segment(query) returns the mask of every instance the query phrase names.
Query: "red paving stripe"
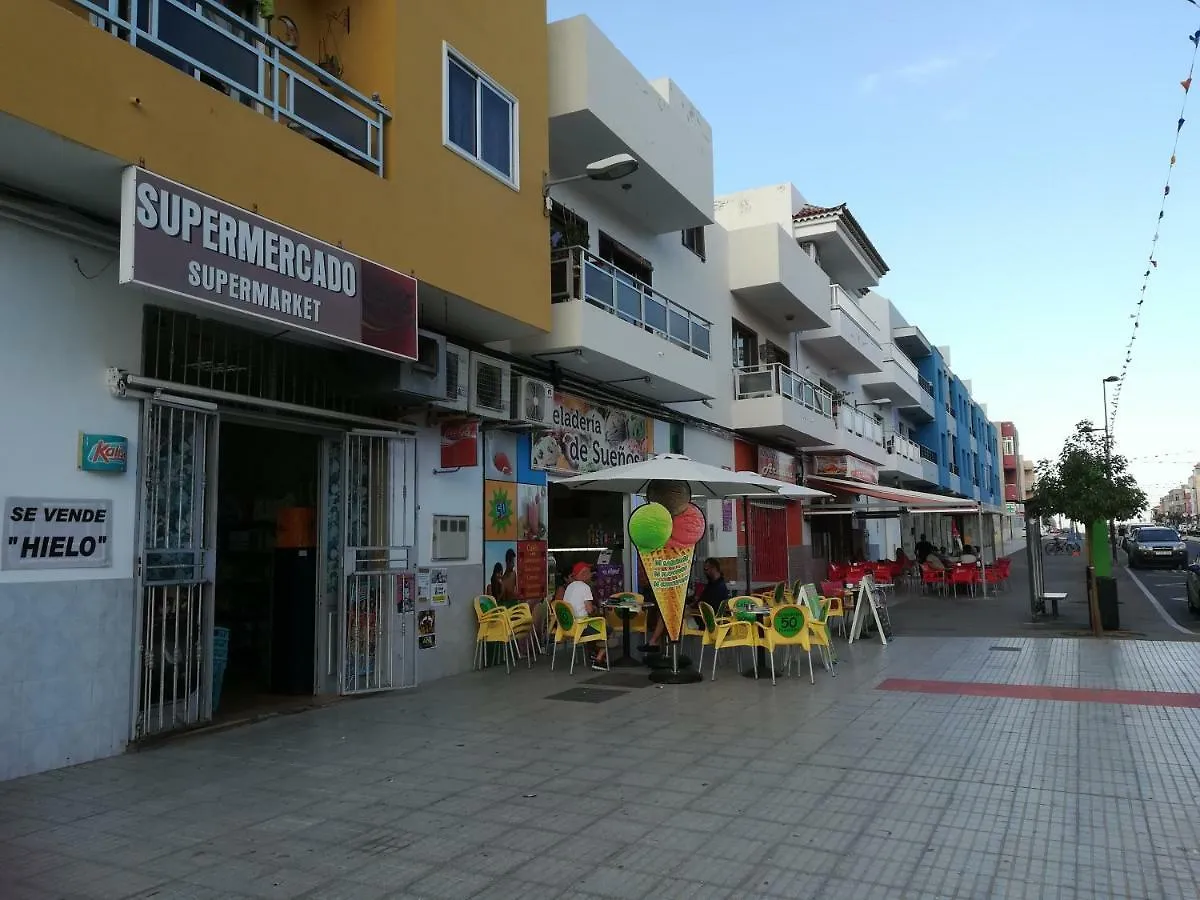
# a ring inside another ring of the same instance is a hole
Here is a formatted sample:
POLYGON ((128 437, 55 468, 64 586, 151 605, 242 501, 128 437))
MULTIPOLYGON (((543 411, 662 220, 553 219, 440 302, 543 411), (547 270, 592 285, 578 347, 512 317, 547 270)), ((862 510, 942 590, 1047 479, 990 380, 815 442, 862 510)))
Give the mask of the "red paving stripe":
POLYGON ((1200 693, 1189 693, 1083 688, 1055 686, 967 682, 890 678, 877 685, 877 690, 1016 699, 1044 700, 1145 706, 1200 709, 1200 693))

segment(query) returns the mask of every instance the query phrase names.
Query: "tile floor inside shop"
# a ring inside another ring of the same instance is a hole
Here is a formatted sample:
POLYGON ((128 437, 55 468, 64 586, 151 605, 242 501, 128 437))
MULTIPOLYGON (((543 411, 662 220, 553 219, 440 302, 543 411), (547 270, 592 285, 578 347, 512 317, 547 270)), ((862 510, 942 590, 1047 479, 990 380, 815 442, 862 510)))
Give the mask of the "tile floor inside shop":
POLYGON ((1185 708, 876 689, 886 679, 1200 693, 1200 646, 1184 642, 900 638, 885 649, 874 643, 838 646, 840 674, 751 682, 725 663, 714 682, 661 688, 641 679, 606 679, 591 671, 491 670, 442 681, 411 693, 372 697, 0 785, 0 897, 4 900, 314 898, 754 898, 1196 898, 1200 893, 1200 712, 1185 708), (573 690, 586 702, 546 699, 573 690))

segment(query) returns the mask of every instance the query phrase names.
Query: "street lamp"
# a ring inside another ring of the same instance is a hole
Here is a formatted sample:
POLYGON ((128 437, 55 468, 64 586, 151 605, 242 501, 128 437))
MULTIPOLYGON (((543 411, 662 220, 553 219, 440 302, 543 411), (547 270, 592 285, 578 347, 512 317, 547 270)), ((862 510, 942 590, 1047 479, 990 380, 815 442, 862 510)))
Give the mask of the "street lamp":
MULTIPOLYGON (((1107 475, 1111 484, 1113 477, 1111 457, 1111 436, 1109 424, 1109 412, 1107 400, 1107 385, 1121 380, 1118 376, 1108 376, 1102 380, 1102 390, 1104 409, 1105 454, 1107 475)), ((1111 517, 1108 522, 1111 554, 1114 566, 1117 562, 1117 551, 1115 527, 1111 517)))
POLYGON ((543 197, 549 210, 550 203, 549 194, 552 187, 563 184, 586 180, 605 182, 619 180, 633 174, 641 167, 639 161, 629 153, 620 153, 593 162, 587 165, 583 173, 556 179, 545 178, 543 182, 543 197))

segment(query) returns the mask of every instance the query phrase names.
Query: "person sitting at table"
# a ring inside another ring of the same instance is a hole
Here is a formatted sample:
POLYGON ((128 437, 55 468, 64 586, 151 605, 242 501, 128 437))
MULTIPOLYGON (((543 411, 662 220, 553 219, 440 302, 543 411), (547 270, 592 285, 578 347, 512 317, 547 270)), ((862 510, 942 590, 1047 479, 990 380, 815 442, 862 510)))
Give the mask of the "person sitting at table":
POLYGON ((923 564, 934 570, 945 570, 947 567, 938 553, 931 552, 926 557, 923 564))
POLYGON ((931 542, 928 541, 925 534, 921 534, 920 538, 915 547, 916 558, 918 563, 922 563, 926 562, 927 558, 933 554, 935 549, 931 542))
POLYGON ((963 547, 963 552, 959 560, 961 564, 968 565, 974 564, 978 562, 977 548, 966 543, 963 547))
MULTIPOLYGON (((580 619, 601 615, 591 588, 592 568, 587 562, 578 562, 572 567, 570 579, 563 592, 562 600, 571 608, 576 618, 580 619)), ((602 643, 597 642, 597 649, 592 659, 593 668, 604 670, 606 666, 607 647, 602 643)), ((590 624, 584 634, 594 634, 597 630, 590 624)))
MULTIPOLYGON (((708 603, 717 614, 730 597, 728 586, 724 578, 719 561, 711 557, 705 560, 703 568, 706 580, 703 590, 685 603, 684 615, 693 617, 696 627, 703 627, 699 607, 700 602, 708 603)), ((651 649, 660 645, 665 635, 666 626, 661 616, 649 643, 639 648, 642 652, 647 652, 651 649)))
POLYGON ((907 555, 903 548, 898 546, 896 551, 895 558, 896 563, 903 568, 906 572, 912 562, 907 555))

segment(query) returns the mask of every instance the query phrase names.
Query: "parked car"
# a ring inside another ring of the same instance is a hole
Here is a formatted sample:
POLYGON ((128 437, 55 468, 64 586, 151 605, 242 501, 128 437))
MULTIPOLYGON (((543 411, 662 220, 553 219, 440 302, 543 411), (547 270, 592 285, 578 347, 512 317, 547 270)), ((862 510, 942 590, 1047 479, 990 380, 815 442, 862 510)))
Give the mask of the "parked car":
POLYGON ((1186 567, 1189 560, 1188 547, 1178 532, 1172 528, 1157 526, 1147 526, 1136 529, 1126 551, 1130 568, 1140 568, 1146 566, 1167 566, 1178 569, 1186 567))
POLYGON ((1200 562, 1189 566, 1187 570, 1186 583, 1187 604, 1188 610, 1194 614, 1200 614, 1200 562))

